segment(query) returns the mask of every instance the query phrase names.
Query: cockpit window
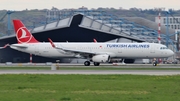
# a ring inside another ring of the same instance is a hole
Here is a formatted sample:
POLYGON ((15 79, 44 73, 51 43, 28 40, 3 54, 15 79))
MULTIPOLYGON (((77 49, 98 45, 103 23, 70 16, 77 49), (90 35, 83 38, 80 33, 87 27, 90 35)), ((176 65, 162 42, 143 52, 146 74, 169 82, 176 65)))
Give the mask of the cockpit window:
POLYGON ((160 47, 161 51, 163 49, 164 50, 165 49, 169 49, 166 47, 160 47))

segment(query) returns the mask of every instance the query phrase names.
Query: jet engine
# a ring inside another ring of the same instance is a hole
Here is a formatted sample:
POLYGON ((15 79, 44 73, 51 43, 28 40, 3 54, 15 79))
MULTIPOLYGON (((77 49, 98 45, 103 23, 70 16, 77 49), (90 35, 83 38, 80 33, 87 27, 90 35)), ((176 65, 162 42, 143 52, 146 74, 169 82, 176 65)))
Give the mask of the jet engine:
POLYGON ((95 62, 102 63, 109 62, 110 58, 110 56, 108 55, 96 55, 92 57, 92 61, 95 62))

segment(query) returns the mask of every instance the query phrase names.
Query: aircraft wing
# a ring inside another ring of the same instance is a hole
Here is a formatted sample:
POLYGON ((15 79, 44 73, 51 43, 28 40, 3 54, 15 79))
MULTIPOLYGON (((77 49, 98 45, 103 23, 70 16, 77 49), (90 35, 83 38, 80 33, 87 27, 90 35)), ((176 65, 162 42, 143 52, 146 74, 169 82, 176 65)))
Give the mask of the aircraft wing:
POLYGON ((99 54, 97 53, 88 51, 76 50, 68 49, 64 48, 54 47, 54 48, 63 50, 63 51, 76 53, 87 54, 99 54))
POLYGON ((94 55, 97 54, 101 54, 99 53, 89 51, 75 50, 64 48, 56 46, 50 38, 47 39, 49 40, 51 45, 53 46, 51 47, 58 49, 68 52, 70 52, 82 54, 90 54, 94 55))

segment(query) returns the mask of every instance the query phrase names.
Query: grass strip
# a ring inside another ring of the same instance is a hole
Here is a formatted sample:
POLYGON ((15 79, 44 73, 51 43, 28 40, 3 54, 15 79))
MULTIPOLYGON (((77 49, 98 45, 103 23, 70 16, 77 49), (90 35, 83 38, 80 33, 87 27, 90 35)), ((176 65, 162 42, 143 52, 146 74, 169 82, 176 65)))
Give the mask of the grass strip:
POLYGON ((0 97, 2 101, 180 101, 180 75, 168 76, 148 76, 142 75, 144 76, 138 75, 61 75, 53 74, 55 75, 41 74, 43 75, 37 74, 2 74, 0 77, 0 97))

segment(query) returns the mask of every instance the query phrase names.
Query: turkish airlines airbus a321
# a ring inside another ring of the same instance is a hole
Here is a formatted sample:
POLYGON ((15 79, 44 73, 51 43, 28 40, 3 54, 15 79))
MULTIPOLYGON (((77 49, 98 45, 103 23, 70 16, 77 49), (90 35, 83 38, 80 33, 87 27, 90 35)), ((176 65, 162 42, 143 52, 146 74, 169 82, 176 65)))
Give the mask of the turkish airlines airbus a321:
POLYGON ((97 66, 101 63, 109 62, 112 59, 121 58, 126 59, 149 58, 166 58, 171 56, 175 53, 172 50, 168 49, 165 45, 154 43, 104 43, 96 42, 98 43, 91 42, 93 43, 81 42, 76 43, 72 42, 55 42, 53 43, 50 38, 49 41, 51 42, 40 42, 36 40, 24 25, 20 20, 13 20, 14 28, 16 33, 16 37, 18 42, 17 44, 11 44, 10 47, 16 50, 36 55, 45 57, 60 58, 84 58, 88 60, 84 62, 85 67, 86 66, 90 66, 90 62, 94 62, 94 65, 97 66))

